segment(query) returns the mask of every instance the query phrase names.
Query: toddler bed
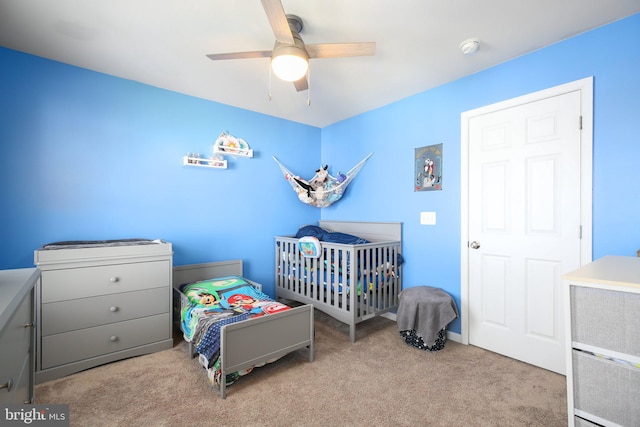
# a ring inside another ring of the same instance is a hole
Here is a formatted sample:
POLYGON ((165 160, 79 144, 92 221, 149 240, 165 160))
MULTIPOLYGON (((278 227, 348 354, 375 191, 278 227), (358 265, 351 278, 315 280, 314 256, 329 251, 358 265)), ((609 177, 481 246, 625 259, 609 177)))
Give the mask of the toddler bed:
POLYGON ((356 324, 396 309, 399 303, 398 295, 402 289, 401 223, 388 222, 320 221, 318 226, 302 226, 294 236, 276 236, 275 274, 276 298, 309 304, 349 326, 351 343, 356 341, 356 324))
POLYGON ((314 342, 313 305, 307 305, 291 308, 273 300, 261 292, 261 286, 242 277, 242 261, 237 260, 175 267, 173 272, 174 306, 179 316, 180 325, 185 338, 189 343, 189 356, 198 358, 201 365, 206 368, 212 385, 218 387, 221 398, 225 399, 227 383, 249 372, 255 367, 270 363, 295 350, 307 348, 309 352, 309 363, 314 361, 314 342))

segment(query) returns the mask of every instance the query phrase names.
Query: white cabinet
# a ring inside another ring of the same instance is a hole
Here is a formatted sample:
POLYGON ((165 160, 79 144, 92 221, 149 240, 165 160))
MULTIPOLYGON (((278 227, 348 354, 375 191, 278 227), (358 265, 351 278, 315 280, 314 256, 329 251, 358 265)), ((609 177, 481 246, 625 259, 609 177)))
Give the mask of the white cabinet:
POLYGON ((34 376, 35 362, 34 349, 35 345, 34 300, 34 289, 39 277, 39 271, 34 268, 28 269, 0 270, 0 405, 34 403, 34 376))
POLYGON ((640 258, 634 257, 607 256, 563 276, 565 287, 567 342, 567 396, 569 425, 590 426, 594 425, 615 426, 637 426, 640 419, 640 313, 640 258))
POLYGON ((37 316, 40 326, 37 336, 38 353, 36 371, 36 384, 102 364, 134 356, 171 348, 173 344, 172 331, 172 245, 159 240, 142 244, 129 243, 120 245, 96 246, 88 245, 66 246, 56 249, 40 249, 35 252, 35 262, 42 271, 41 283, 37 290, 37 316))

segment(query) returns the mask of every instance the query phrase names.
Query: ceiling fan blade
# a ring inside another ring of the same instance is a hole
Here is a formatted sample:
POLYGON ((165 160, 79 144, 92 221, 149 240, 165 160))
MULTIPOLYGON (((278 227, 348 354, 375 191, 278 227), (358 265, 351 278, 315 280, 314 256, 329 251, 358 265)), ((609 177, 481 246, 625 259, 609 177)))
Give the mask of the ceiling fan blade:
POLYGON ((214 60, 239 59, 246 59, 257 58, 270 57, 273 51, 249 51, 247 52, 224 53, 218 54, 208 54, 206 55, 209 59, 214 60))
POLYGON ((294 85, 296 89, 298 92, 303 91, 308 89, 308 82, 306 76, 305 76, 300 79, 294 82, 294 85))
POLYGON ((321 58, 344 57, 369 56, 374 55, 376 50, 376 42, 356 42, 354 43, 315 44, 306 44, 305 46, 310 58, 321 58))
POLYGON ((274 34, 277 41, 281 43, 292 45, 294 44, 294 39, 282 4, 280 0, 261 0, 274 34))

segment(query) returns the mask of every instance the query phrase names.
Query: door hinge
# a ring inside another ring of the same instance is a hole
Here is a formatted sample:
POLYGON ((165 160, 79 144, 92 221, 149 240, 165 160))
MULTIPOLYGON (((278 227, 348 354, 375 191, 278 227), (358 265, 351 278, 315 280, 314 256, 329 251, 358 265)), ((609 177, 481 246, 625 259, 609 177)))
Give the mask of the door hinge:
POLYGON ((579 239, 582 239, 582 225, 580 225, 579 228, 579 239))
POLYGON ((579 116, 579 129, 582 130, 583 128, 583 116, 579 116))

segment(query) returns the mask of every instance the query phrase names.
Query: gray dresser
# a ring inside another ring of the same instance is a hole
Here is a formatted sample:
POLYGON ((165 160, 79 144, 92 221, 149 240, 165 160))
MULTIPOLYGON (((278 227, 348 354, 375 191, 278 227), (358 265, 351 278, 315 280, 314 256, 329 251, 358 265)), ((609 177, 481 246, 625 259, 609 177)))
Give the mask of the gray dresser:
POLYGON ((106 363, 130 357, 171 348, 173 344, 172 331, 172 244, 161 241, 154 242, 99 245, 61 245, 47 246, 35 251, 35 262, 41 271, 41 281, 36 293, 37 318, 39 325, 37 337, 36 384, 106 363))
POLYGON ((640 257, 606 256, 564 276, 567 320, 567 386, 568 420, 570 426, 637 426, 640 420, 640 257))
POLYGON ((0 405, 9 404, 34 403, 35 336, 34 328, 34 290, 39 277, 39 271, 33 267, 28 269, 0 270, 0 405))

